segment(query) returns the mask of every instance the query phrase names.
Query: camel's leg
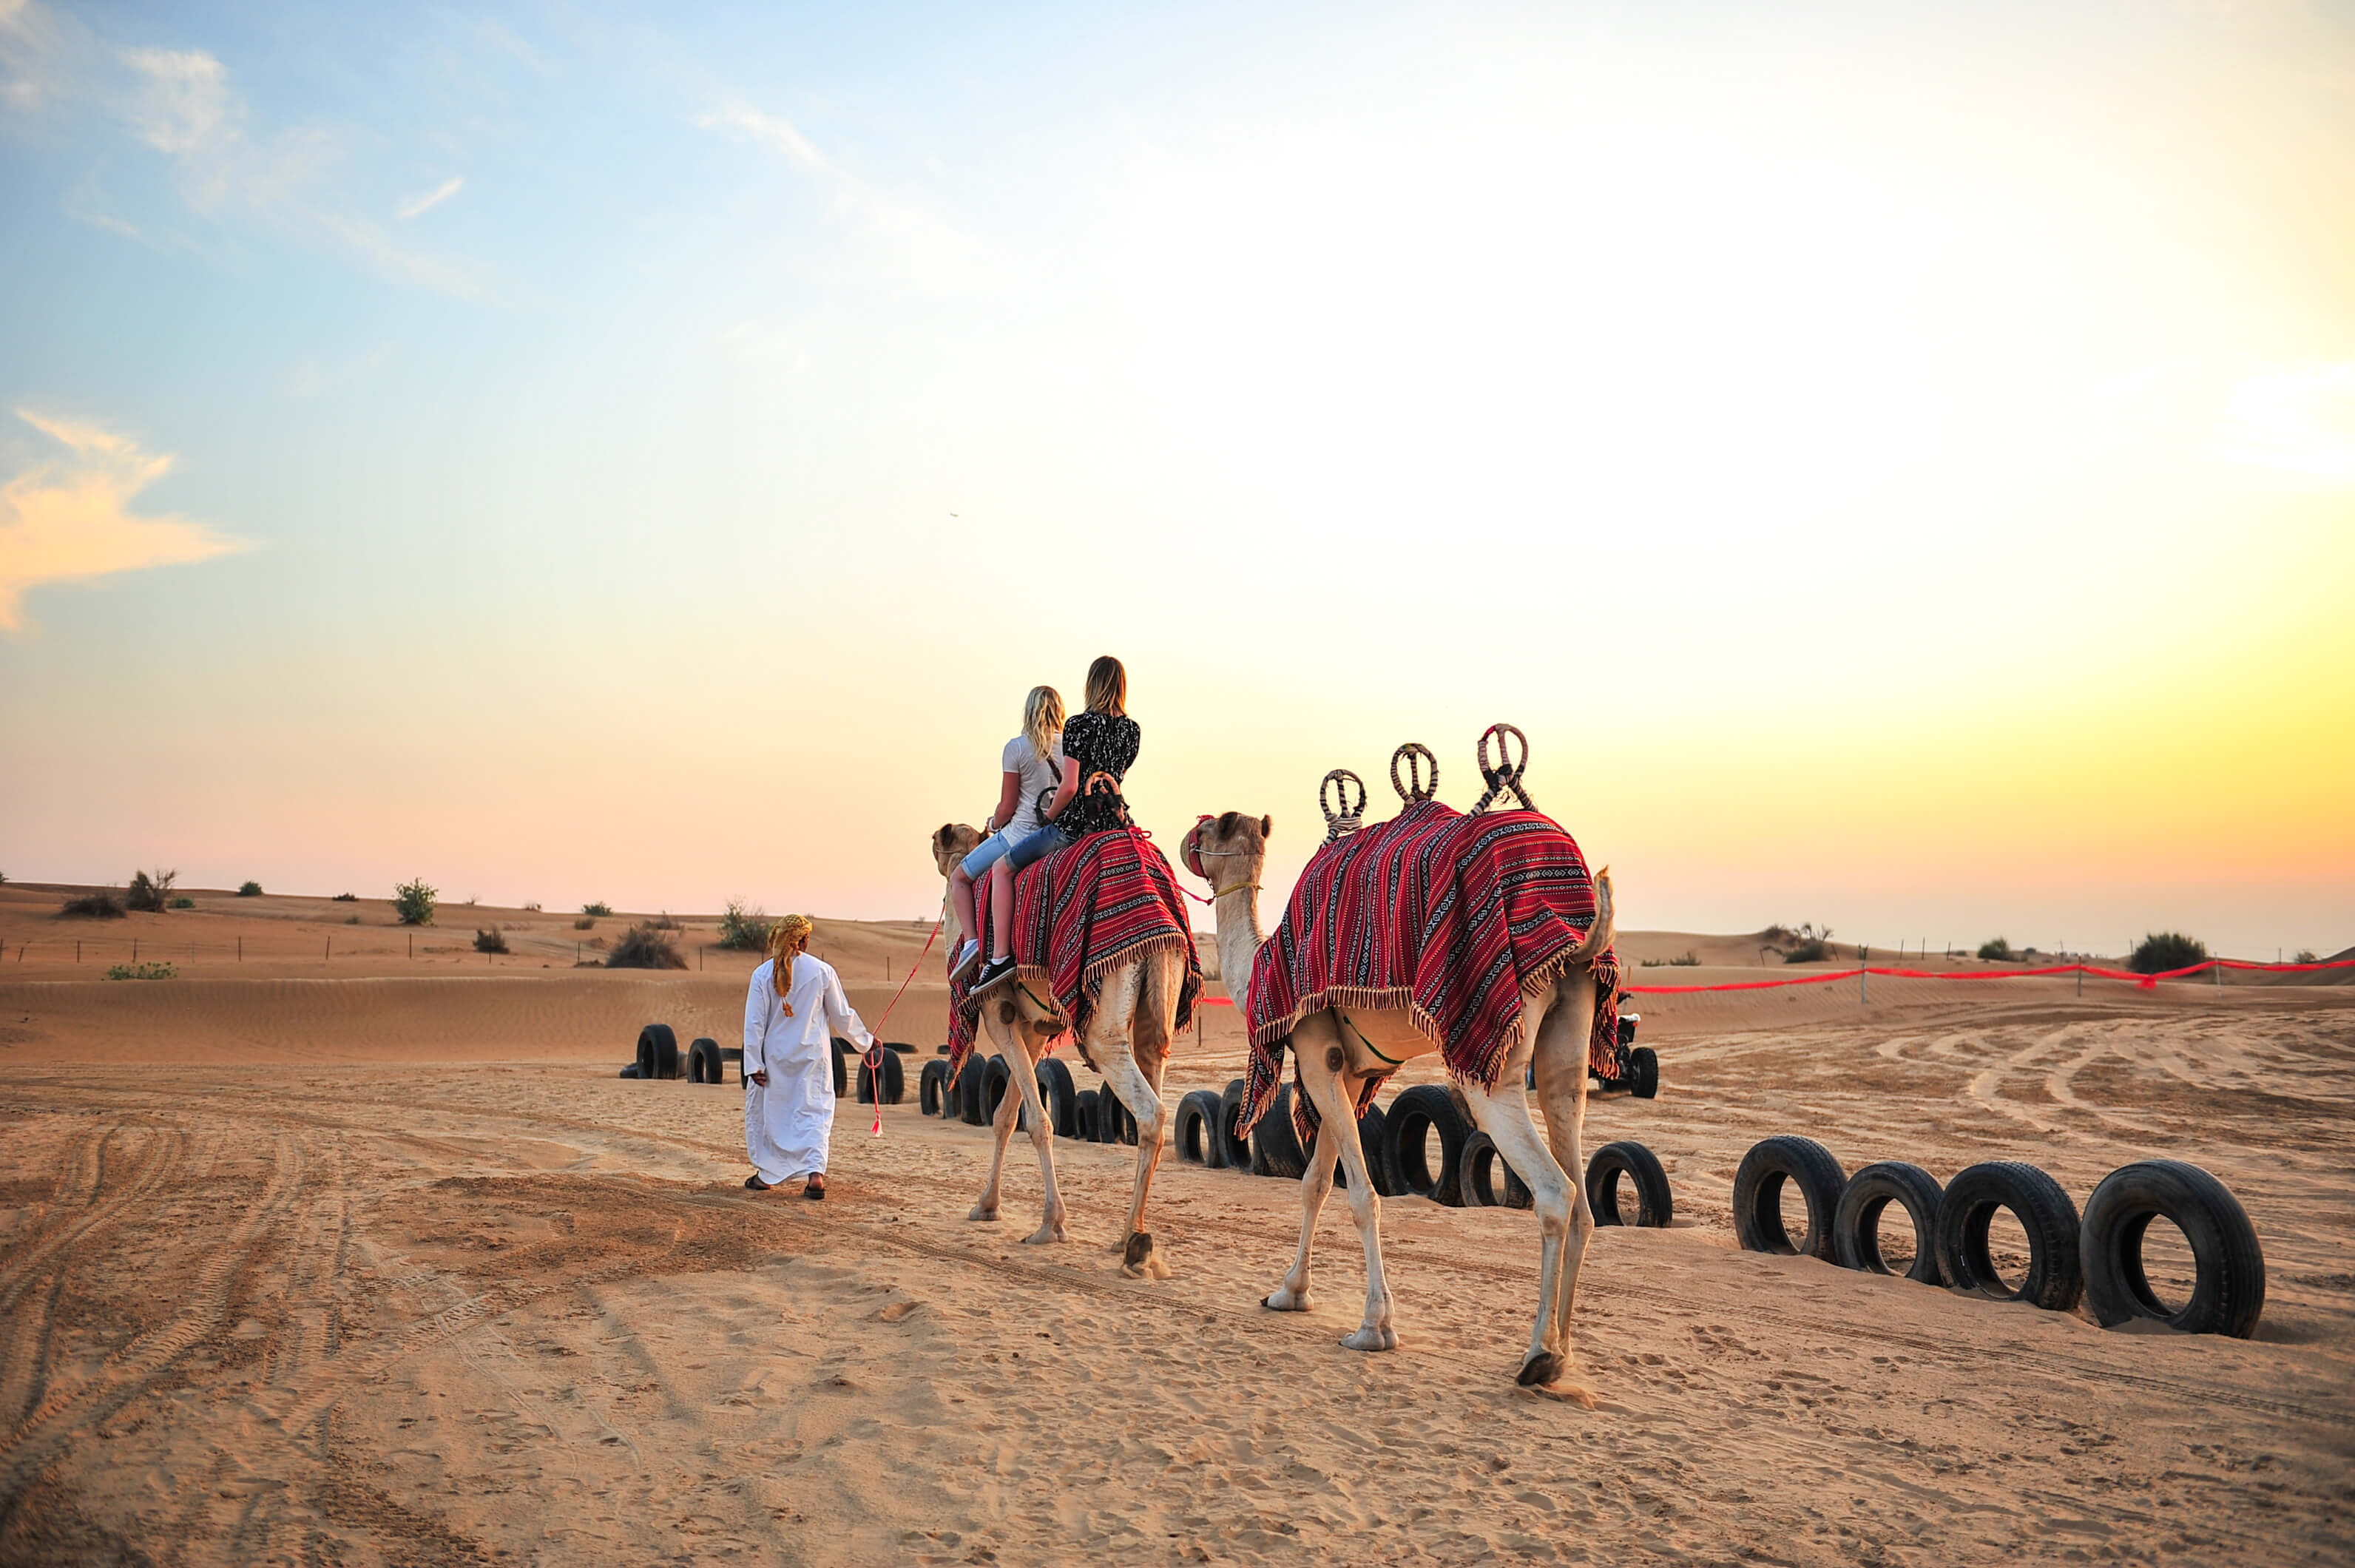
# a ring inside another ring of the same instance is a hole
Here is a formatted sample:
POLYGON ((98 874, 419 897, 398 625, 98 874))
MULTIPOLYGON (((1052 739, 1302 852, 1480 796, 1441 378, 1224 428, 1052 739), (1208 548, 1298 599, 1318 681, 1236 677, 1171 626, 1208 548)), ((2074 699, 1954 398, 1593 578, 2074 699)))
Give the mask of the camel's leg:
MULTIPOLYGON (((1325 1137, 1321 1127, 1315 1147, 1308 1150, 1301 1188, 1303 1212, 1301 1237, 1294 1263, 1278 1289, 1263 1299, 1263 1305, 1277 1311, 1305 1311, 1314 1309, 1309 1291, 1310 1263, 1316 1230, 1325 1200, 1330 1193, 1340 1146, 1337 1140, 1325 1137)), ((1304 1062, 1315 1062, 1315 1071, 1330 1079, 1336 1071, 1328 1062, 1340 1045, 1330 1011, 1320 1011, 1301 1021, 1294 1029, 1290 1047, 1304 1062)), ((1324 1096, 1313 1095, 1322 1114, 1324 1096)))
MULTIPOLYGON (((1035 1029, 1026 1024, 1016 1028, 1021 1045, 1021 1060, 1028 1063, 1028 1072, 1017 1067, 1015 1089, 1019 1090, 1018 1112, 1028 1115, 1033 1144, 1040 1163, 1044 1193, 1044 1211, 1040 1229, 1025 1239, 1027 1244, 1044 1244, 1065 1240, 1065 1211, 1056 1180, 1052 1156, 1053 1127, 1038 1084, 1037 1065, 1046 1053, 1047 1042, 1035 1029)), ((1015 1102, 1018 1095, 1010 1091, 1006 1100, 1015 1102)))
POLYGON ((1090 1054, 1099 1065, 1107 1086, 1137 1120, 1138 1155, 1131 1207, 1120 1246, 1124 1257, 1123 1272, 1132 1277, 1167 1277, 1167 1271, 1155 1256, 1152 1237, 1141 1228, 1150 1187, 1167 1138, 1168 1118, 1156 1086, 1139 1065, 1131 1043, 1134 1028, 1133 1012, 1140 1000, 1142 965, 1132 963, 1114 971, 1104 978, 1091 1034, 1090 1054))
MULTIPOLYGON (((1590 1232, 1593 1219, 1572 1197, 1576 1184, 1567 1178, 1533 1123, 1524 1086, 1525 1070, 1532 1056, 1532 1042, 1526 1037, 1504 1061, 1496 1089, 1483 1092, 1476 1084, 1464 1084, 1464 1093, 1476 1123, 1491 1138, 1503 1157, 1531 1189, 1541 1234, 1538 1304, 1529 1346, 1517 1381, 1527 1386, 1550 1383, 1564 1368, 1557 1321, 1562 1298, 1560 1282, 1565 1265, 1574 1272, 1585 1238, 1575 1224, 1582 1217, 1590 1232)), ((1543 995, 1527 1000, 1525 1015, 1553 1001, 1550 987, 1543 995)))
POLYGON ((1399 1341, 1392 1325, 1391 1302, 1380 1252, 1380 1208, 1354 1115, 1358 1084, 1344 1069, 1346 1058, 1328 1014, 1318 1015, 1323 1026, 1293 1034, 1300 1077, 1320 1115, 1317 1154, 1312 1157, 1312 1175, 1323 1178, 1318 1190, 1304 1190, 1305 1206, 1309 1209, 1299 1263, 1301 1286, 1305 1296, 1308 1232, 1315 1224, 1315 1206, 1321 1203, 1337 1161, 1346 1168, 1348 1178, 1347 1198, 1364 1248, 1368 1285, 1364 1313, 1359 1328, 1339 1341, 1345 1348, 1369 1351, 1396 1349, 1399 1341))
POLYGON ((1566 1367, 1570 1358, 1575 1288, 1584 1250, 1596 1226, 1583 1180, 1582 1121, 1586 1104, 1589 1038, 1598 997, 1591 970, 1563 977, 1555 987, 1554 1000, 1537 1030, 1533 1055, 1537 1096, 1545 1115, 1548 1142, 1557 1163, 1570 1179, 1574 1208, 1562 1268, 1559 1276, 1555 1351, 1566 1367))
MULTIPOLYGON (((975 1221, 996 1221, 1000 1217, 1000 1191, 1004 1161, 1022 1102, 1011 1088, 1001 1101, 993 1122, 994 1144, 987 1184, 967 1218, 975 1221)), ((985 1003, 981 1017, 989 1039, 1010 1066, 1023 1060, 1025 1054, 1016 1040, 1014 1028, 996 1016, 995 1008, 985 1003)), ((964 1072, 986 1072, 986 1063, 976 1059, 968 1061, 964 1072)))

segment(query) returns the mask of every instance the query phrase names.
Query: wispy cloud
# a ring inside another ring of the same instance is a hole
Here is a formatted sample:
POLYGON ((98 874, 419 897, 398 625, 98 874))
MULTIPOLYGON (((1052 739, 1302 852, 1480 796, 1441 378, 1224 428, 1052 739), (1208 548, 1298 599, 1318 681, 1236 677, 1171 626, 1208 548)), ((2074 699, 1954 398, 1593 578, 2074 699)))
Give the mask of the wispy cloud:
POLYGON ((739 104, 697 118, 698 126, 732 134, 770 148, 801 171, 819 180, 834 197, 838 214, 856 229, 865 243, 891 256, 920 287, 935 293, 958 294, 981 292, 996 284, 1000 271, 982 245, 946 223, 900 201, 827 157, 786 118, 739 104))
POLYGON ((399 209, 398 217, 404 221, 412 219, 440 205, 458 193, 464 184, 464 176, 454 176, 432 192, 405 205, 399 209))
POLYGON ((2214 450, 2226 460, 2337 485, 2355 485, 2355 360, 2273 368, 2243 380, 2234 390, 2214 450))
POLYGON ((95 426, 52 419, 19 409, 16 416, 67 449, 65 455, 37 464, 0 485, 0 631, 20 633, 27 625, 23 603, 27 591, 45 584, 86 580, 128 571, 200 561, 250 547, 185 517, 133 516, 128 507, 137 496, 173 467, 172 455, 147 453, 130 439, 95 426))

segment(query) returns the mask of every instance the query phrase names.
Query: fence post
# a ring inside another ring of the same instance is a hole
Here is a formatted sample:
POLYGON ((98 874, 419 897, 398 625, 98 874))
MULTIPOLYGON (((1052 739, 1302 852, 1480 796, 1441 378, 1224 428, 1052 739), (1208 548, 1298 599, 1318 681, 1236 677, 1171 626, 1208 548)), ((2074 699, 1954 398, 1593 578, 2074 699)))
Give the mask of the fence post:
POLYGON ((134 938, 133 959, 135 965, 138 958, 138 939, 134 938))
POLYGON ((2084 974, 2084 965, 2081 962, 2077 965, 2076 975, 2076 996, 2082 998, 2083 991, 2083 984, 2084 974))
POLYGON ((332 959, 332 936, 325 939, 323 955, 323 965, 332 959))
POLYGON ((241 964, 242 953, 242 939, 241 934, 237 939, 237 961, 241 964))

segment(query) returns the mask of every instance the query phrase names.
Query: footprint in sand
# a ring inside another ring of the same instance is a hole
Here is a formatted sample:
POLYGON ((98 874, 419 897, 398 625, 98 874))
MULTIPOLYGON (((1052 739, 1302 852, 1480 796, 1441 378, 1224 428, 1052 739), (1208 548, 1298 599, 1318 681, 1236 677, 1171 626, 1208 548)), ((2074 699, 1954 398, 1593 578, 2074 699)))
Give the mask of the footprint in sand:
POLYGON ((879 1320, 888 1323, 900 1323, 918 1311, 922 1304, 919 1302, 903 1301, 890 1303, 882 1307, 877 1315, 879 1320))

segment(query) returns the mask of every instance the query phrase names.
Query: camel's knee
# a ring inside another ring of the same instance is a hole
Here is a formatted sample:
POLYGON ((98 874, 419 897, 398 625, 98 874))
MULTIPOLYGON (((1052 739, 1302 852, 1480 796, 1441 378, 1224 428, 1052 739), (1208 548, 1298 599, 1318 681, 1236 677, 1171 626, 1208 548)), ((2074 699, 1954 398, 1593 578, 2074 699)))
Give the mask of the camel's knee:
POLYGON ((1381 1213, 1381 1202, 1379 1195, 1372 1191, 1369 1184, 1355 1183, 1347 1190, 1354 1221, 1361 1230, 1369 1228, 1379 1229, 1381 1213))

